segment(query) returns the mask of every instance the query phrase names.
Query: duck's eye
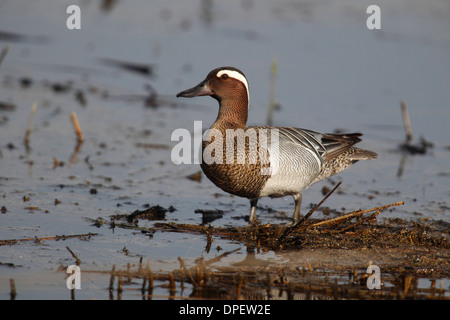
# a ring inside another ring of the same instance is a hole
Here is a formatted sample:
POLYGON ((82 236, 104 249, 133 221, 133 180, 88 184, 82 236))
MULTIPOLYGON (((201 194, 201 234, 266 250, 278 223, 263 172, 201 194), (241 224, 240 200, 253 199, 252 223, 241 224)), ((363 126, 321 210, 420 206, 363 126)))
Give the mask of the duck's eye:
POLYGON ((223 74, 222 76, 221 74, 221 79, 224 80, 228 79, 228 75, 227 74, 223 74))

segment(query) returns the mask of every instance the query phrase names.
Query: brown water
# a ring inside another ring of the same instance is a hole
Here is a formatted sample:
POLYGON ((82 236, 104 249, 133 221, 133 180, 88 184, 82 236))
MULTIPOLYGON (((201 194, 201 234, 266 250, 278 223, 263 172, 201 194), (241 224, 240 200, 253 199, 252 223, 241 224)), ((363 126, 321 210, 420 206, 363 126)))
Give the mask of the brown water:
MULTIPOLYGON (((212 68, 231 64, 244 71, 250 83, 251 102, 249 124, 265 124, 268 111, 271 64, 277 62, 275 98, 280 107, 274 114, 274 125, 296 126, 322 131, 344 130, 365 132, 362 147, 379 152, 379 159, 360 163, 332 180, 343 182, 339 190, 324 205, 333 209, 349 211, 374 207, 403 200, 405 205, 382 214, 386 218, 397 217, 407 220, 426 219, 449 222, 449 158, 450 82, 450 4, 438 1, 398 3, 381 2, 381 30, 367 30, 367 5, 354 0, 342 4, 278 1, 193 2, 112 2, 111 7, 103 7, 96 1, 78 2, 81 9, 81 30, 67 30, 66 3, 48 0, 31 2, 3 1, 0 6, 0 51, 7 45, 9 50, 0 67, 0 185, 0 240, 38 238, 96 233, 92 238, 78 237, 62 240, 25 241, 0 247, 0 298, 9 299, 9 278, 15 279, 19 299, 70 299, 62 269, 76 262, 66 246, 79 257, 82 270, 101 271, 136 265, 141 257, 155 270, 165 273, 179 268, 178 256, 192 266, 199 257, 211 259, 223 253, 239 249, 217 262, 217 267, 228 267, 247 256, 244 244, 215 237, 211 249, 205 250, 206 235, 165 232, 147 233, 132 229, 96 227, 92 221, 157 205, 176 208, 165 213, 165 222, 200 224, 203 217, 194 210, 223 210, 223 217, 210 223, 214 226, 245 226, 249 208, 249 201, 224 194, 204 177, 198 182, 185 177, 200 171, 198 164, 175 166, 171 160, 171 132, 178 128, 194 129, 194 121, 202 120, 205 130, 217 116, 217 104, 213 99, 177 100, 175 94, 200 82, 212 68), (415 143, 422 137, 434 144, 425 155, 404 155, 398 148, 405 136, 399 104, 406 101, 411 119, 415 143), (105 59, 151 65, 152 75, 138 74, 107 64, 105 59), (85 140, 79 147, 69 115, 74 111, 78 117, 85 140), (34 102, 38 106, 32 119, 28 150, 23 143, 34 102)), ((108 277, 89 275, 82 282, 83 290, 76 290, 76 298, 108 299, 108 277)), ((294 265, 315 260, 305 252, 284 254, 266 251, 257 253, 257 260, 275 267, 288 261, 294 265)), ((322 199, 322 186, 333 186, 330 181, 317 184, 304 192, 303 212, 322 199)), ((292 198, 262 199, 259 206, 289 213, 293 210, 292 198)), ((259 209, 258 216, 262 223, 285 223, 280 213, 259 209)), ((155 221, 139 221, 141 227, 151 227, 155 221)), ((374 258, 363 256, 361 264, 374 258)), ((448 276, 444 285, 448 289, 448 276)))

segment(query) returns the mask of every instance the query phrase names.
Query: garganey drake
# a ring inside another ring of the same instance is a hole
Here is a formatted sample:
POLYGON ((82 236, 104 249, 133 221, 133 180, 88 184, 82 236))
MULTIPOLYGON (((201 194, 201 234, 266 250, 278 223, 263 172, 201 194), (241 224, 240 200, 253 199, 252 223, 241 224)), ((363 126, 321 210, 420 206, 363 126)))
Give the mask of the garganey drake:
POLYGON ((219 102, 218 117, 209 130, 205 133, 202 146, 203 156, 201 167, 205 175, 217 186, 228 193, 250 199, 251 206, 249 220, 250 224, 256 221, 256 206, 259 198, 268 196, 273 198, 292 195, 296 204, 293 217, 294 223, 299 222, 302 190, 317 182, 340 172, 359 160, 373 159, 377 157, 377 153, 353 147, 360 141, 361 133, 341 134, 321 133, 304 129, 289 127, 247 126, 249 102, 249 91, 247 79, 242 71, 233 67, 221 67, 211 71, 203 81, 193 88, 178 93, 177 97, 211 96, 219 102))

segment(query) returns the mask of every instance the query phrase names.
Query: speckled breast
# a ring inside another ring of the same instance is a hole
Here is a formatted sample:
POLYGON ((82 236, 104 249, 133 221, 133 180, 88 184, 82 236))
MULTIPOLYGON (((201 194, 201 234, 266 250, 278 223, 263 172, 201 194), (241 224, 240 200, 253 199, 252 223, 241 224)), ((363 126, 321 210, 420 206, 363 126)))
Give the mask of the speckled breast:
POLYGON ((270 175, 264 174, 263 168, 268 168, 268 150, 260 145, 259 131, 251 128, 212 128, 205 132, 202 151, 202 160, 201 167, 206 176, 217 186, 223 190, 237 196, 249 198, 258 198, 261 191, 270 175))

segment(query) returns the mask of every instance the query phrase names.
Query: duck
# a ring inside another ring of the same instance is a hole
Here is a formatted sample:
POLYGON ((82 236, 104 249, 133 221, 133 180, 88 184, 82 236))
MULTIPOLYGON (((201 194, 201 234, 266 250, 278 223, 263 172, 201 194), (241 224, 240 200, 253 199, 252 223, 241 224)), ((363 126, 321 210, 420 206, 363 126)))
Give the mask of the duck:
POLYGON ((178 93, 177 97, 191 98, 202 96, 210 96, 219 102, 219 108, 216 120, 204 134, 202 144, 202 160, 200 164, 202 170, 209 180, 222 190, 233 195, 249 199, 250 203, 249 223, 253 224, 257 221, 256 208, 259 199, 265 197, 274 198, 292 196, 295 204, 292 223, 295 224, 300 220, 301 214, 302 191, 314 184, 341 172, 360 160, 369 160, 377 158, 377 153, 353 146, 361 141, 362 133, 323 133, 311 130, 293 127, 255 126, 247 126, 250 97, 248 80, 242 71, 234 67, 226 66, 217 68, 209 72, 204 80, 194 87, 178 93))

